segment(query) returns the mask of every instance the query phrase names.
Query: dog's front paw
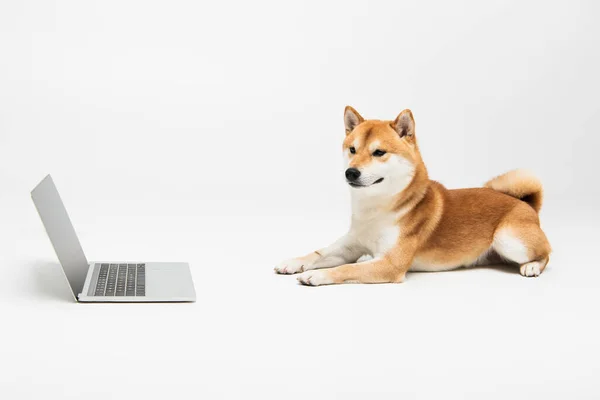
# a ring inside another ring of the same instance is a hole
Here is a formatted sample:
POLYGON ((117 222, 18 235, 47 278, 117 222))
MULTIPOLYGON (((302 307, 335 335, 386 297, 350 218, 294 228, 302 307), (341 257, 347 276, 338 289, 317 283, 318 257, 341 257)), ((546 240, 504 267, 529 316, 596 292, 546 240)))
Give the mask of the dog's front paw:
POLYGON ((294 259, 289 259, 282 262, 277 265, 274 269, 276 273, 281 274, 295 274, 304 271, 307 263, 301 258, 292 258, 294 259))
POLYGON ((329 276, 328 272, 325 270, 311 270, 303 273, 298 276, 297 279, 301 284, 309 286, 315 286, 326 285, 334 283, 329 276))

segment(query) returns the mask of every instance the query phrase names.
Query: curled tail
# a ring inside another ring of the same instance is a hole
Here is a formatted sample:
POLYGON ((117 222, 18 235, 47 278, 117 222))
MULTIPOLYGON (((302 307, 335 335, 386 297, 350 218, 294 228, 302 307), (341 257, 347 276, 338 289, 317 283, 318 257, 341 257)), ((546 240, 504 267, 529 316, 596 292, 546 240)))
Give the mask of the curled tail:
POLYGON ((543 192, 541 182, 527 170, 513 170, 494 178, 487 182, 484 186, 511 196, 521 200, 529 204, 538 214, 542 204, 543 192))

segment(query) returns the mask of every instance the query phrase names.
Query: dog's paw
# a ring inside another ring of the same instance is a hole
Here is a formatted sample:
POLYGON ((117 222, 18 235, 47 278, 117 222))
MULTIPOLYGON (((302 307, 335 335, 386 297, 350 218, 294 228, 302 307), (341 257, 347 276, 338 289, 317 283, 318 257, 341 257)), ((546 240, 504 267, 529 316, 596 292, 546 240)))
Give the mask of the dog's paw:
POLYGON ((303 273, 298 276, 297 279, 302 285, 312 286, 316 286, 332 284, 333 282, 329 276, 327 270, 311 270, 303 273))
POLYGON ((527 277, 536 277, 540 275, 542 270, 542 263, 538 261, 531 261, 533 262, 526 263, 520 266, 520 274, 527 277))
POLYGON ((276 273, 281 274, 294 274, 304 272, 306 263, 303 259, 299 258, 292 258, 294 259, 289 259, 282 262, 277 265, 274 269, 276 273))

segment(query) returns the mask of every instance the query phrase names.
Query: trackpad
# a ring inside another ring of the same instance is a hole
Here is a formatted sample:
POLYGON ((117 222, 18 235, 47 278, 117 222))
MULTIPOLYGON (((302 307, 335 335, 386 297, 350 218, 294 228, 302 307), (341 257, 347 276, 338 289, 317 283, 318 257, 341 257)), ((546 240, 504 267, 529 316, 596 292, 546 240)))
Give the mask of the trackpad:
POLYGON ((195 298, 195 292, 189 267, 187 263, 146 263, 146 297, 152 297, 167 298, 191 297, 195 298))

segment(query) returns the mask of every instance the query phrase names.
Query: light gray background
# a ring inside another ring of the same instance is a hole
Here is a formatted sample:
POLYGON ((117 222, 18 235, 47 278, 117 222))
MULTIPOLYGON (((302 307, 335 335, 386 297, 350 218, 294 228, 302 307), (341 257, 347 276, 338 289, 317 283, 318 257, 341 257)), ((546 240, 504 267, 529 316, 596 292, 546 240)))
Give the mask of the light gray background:
POLYGON ((153 1, 5 1, 0 4, 0 189, 1 288, 0 396, 13 399, 26 398, 193 398, 399 398, 598 398, 599 346, 597 232, 600 39, 600 7, 596 1, 411 2, 153 1), (482 269, 434 274, 411 274, 404 285, 297 287, 294 278, 272 274, 275 262, 324 246, 346 230, 349 216, 348 190, 342 178, 343 107, 348 103, 370 118, 394 118, 404 107, 413 109, 418 137, 431 177, 451 187, 477 186, 493 176, 516 167, 530 168, 540 176, 547 190, 542 222, 555 251, 547 270, 539 279, 525 279, 510 270, 482 269), (190 261, 200 301, 192 305, 80 305, 71 303, 64 280, 29 196, 29 190, 47 173, 53 174, 89 258, 190 261), (133 335, 137 345, 124 350, 133 335), (138 381, 133 387, 120 378, 138 381))

